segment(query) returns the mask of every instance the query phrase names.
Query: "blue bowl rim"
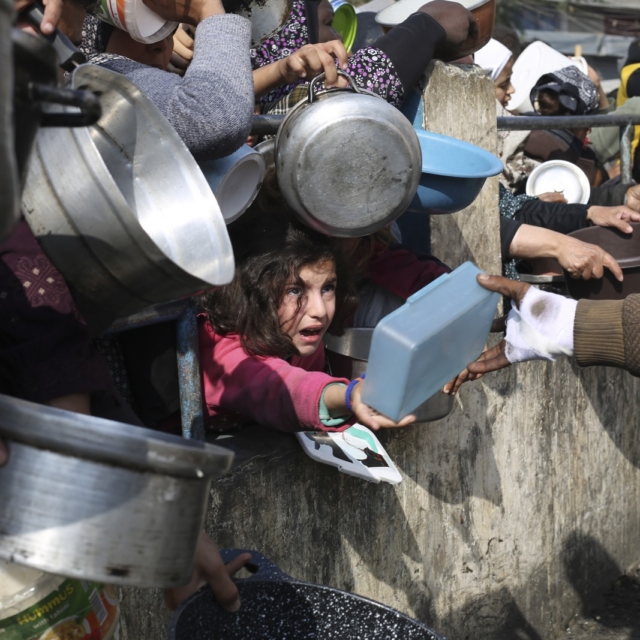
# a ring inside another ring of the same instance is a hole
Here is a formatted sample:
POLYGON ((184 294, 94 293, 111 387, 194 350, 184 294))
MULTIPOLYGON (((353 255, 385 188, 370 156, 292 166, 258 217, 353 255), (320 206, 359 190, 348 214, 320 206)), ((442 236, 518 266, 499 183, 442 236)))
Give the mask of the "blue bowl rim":
MULTIPOLYGON (((472 173, 460 171, 444 171, 436 166, 426 164, 424 151, 422 155, 422 173, 457 178, 486 178, 497 175, 502 172, 503 168, 502 161, 495 155, 477 146, 462 140, 441 134, 420 129, 414 128, 419 140, 426 139, 430 143, 434 143, 434 147, 439 151, 450 150, 453 146, 478 156, 484 156, 489 164, 489 168, 484 171, 477 171, 472 173)), ((438 156, 437 152, 433 155, 438 156)))

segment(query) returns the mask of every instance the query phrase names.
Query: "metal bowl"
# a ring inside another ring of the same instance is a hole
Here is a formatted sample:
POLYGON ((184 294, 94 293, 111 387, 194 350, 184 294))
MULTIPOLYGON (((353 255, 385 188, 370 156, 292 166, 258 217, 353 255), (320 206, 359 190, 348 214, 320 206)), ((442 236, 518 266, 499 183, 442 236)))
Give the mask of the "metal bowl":
MULTIPOLYGON (((339 337, 331 334, 325 334, 324 341, 327 357, 333 375, 353 379, 365 373, 367 365, 374 328, 350 328, 345 331, 344 335, 339 337)), ((438 391, 412 412, 416 417, 416 423, 432 422, 443 418, 449 415, 453 409, 455 400, 454 396, 446 394, 442 391, 438 391)))
POLYGON ((187 583, 191 575, 197 542, 206 510, 211 478, 228 471, 234 454, 223 448, 120 423, 69 412, 0 395, 0 435, 8 446, 10 458, 0 471, 0 557, 52 573, 96 581, 143 587, 171 587, 187 583))
POLYGON ((74 71, 73 86, 99 93, 103 116, 95 126, 75 129, 41 129, 38 134, 23 197, 23 210, 27 221, 48 257, 80 294, 99 307, 117 316, 127 316, 151 305, 190 296, 213 286, 229 283, 235 273, 232 248, 218 204, 199 167, 172 127, 152 102, 124 76, 96 66, 86 65, 74 71))

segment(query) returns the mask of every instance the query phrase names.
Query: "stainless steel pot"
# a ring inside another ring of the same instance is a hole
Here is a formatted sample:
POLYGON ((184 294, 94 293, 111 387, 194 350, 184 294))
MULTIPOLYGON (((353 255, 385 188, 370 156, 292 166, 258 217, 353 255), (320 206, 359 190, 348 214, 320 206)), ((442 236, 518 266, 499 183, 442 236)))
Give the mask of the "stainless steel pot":
POLYGON ((318 91, 318 84, 325 79, 321 74, 310 83, 308 100, 297 104, 288 114, 278 132, 275 147, 276 170, 282 195, 301 220, 316 230, 333 236, 354 237, 370 234, 390 223, 406 209, 416 192, 421 174, 421 152, 418 138, 410 123, 400 112, 377 95, 359 89, 347 74, 340 72, 349 82, 349 88, 318 91))
POLYGON ((174 130, 157 108, 137 87, 123 76, 97 66, 85 65, 73 72, 73 88, 92 90, 99 94, 103 114, 97 124, 85 129, 41 129, 38 135, 23 197, 24 215, 45 253, 80 294, 97 306, 117 316, 127 316, 151 305, 190 296, 213 286, 230 283, 234 272, 233 253, 223 218, 214 196, 197 164, 174 130))
POLYGON ((60 410, 0 395, 0 435, 9 447, 9 460, 0 470, 0 557, 52 573, 98 581, 145 587, 171 587, 186 583, 191 575, 198 536, 203 524, 211 478, 228 471, 234 454, 220 447, 110 421, 60 410))
MULTIPOLYGON (((344 335, 340 337, 329 334, 325 334, 324 342, 333 375, 353 379, 365 373, 374 329, 370 328, 352 328, 346 330, 344 335)), ((416 417, 416 423, 431 422, 442 419, 450 414, 453 409, 455 400, 452 396, 439 391, 412 412, 416 417)))

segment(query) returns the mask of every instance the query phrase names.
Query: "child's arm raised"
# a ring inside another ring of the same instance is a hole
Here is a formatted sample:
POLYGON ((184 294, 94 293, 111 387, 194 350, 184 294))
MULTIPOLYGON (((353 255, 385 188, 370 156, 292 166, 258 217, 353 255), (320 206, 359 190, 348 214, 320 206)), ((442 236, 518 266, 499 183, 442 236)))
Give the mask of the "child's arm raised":
POLYGON ((337 76, 336 59, 341 69, 345 69, 347 65, 347 53, 343 44, 339 40, 323 43, 305 45, 285 58, 259 68, 253 71, 254 90, 256 98, 260 98, 279 86, 292 84, 301 80, 309 81, 321 73, 326 73, 325 86, 346 86, 346 80, 337 76))

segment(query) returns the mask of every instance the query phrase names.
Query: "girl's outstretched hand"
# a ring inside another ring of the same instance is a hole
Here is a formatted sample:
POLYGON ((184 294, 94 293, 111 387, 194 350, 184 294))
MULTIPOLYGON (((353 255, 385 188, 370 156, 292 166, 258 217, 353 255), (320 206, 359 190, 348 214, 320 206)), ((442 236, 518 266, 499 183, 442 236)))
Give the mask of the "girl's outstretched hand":
POLYGON ((363 381, 361 380, 353 389, 351 396, 351 404, 353 412, 359 423, 375 431, 381 428, 395 428, 404 427, 416 421, 416 417, 412 415, 407 416, 399 422, 395 422, 383 415, 364 403, 361 399, 363 381))
POLYGON ((285 58, 278 61, 281 84, 290 84, 303 79, 308 81, 325 72, 325 86, 329 87, 336 86, 343 87, 347 86, 347 81, 343 78, 338 76, 335 60, 337 59, 340 69, 345 70, 348 64, 348 57, 347 52, 342 42, 338 40, 317 44, 309 44, 302 47, 285 58))

